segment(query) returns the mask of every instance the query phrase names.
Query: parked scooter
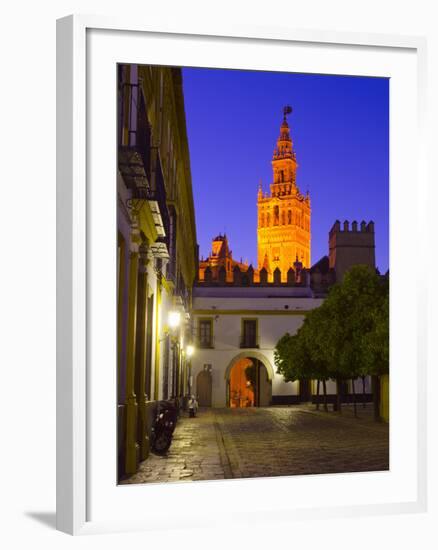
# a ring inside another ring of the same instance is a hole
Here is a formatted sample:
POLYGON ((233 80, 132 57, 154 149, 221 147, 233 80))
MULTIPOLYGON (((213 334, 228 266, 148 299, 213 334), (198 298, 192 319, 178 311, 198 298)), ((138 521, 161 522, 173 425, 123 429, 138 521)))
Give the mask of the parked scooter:
POLYGON ((160 401, 157 406, 155 421, 152 427, 151 440, 151 449, 156 454, 162 455, 167 452, 171 444, 174 430, 175 430, 177 419, 177 408, 169 401, 160 401))
POLYGON ((191 395, 191 396, 188 402, 189 417, 193 419, 196 415, 198 407, 198 403, 194 395, 191 395))

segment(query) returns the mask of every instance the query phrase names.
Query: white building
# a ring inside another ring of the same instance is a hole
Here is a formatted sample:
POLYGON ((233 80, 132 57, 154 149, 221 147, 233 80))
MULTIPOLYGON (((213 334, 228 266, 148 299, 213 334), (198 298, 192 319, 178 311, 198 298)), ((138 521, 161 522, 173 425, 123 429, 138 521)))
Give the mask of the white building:
MULTIPOLYGON (((375 267, 374 222, 349 223, 336 221, 329 233, 329 255, 322 258, 309 269, 304 269, 302 263, 297 260, 283 278, 278 267, 272 274, 272 282, 268 282, 268 271, 264 268, 257 272, 257 279, 253 269, 231 261, 231 254, 219 254, 214 245, 227 237, 221 236, 213 240, 212 255, 202 266, 202 273, 193 291, 193 327, 196 352, 191 361, 191 391, 197 394, 201 405, 217 407, 267 406, 271 404, 290 404, 324 399, 318 396, 317 381, 305 381, 285 382, 281 375, 275 374, 274 351, 278 340, 286 333, 295 334, 303 322, 305 313, 321 305, 331 285, 337 281, 341 281, 344 273, 353 265, 362 264, 375 267)), ((351 381, 341 384, 341 399, 345 402, 372 400, 370 377, 365 377, 352 387, 351 381)), ((334 381, 327 381, 326 388, 329 402, 334 402, 337 389, 334 381)))
MULTIPOLYGON (((202 405, 218 407, 266 406, 272 404, 296 403, 310 400, 312 389, 307 382, 285 382, 282 376, 277 374, 274 363, 274 349, 277 342, 286 332, 294 334, 302 324, 305 312, 320 306, 323 298, 315 298, 311 286, 276 286, 269 284, 265 286, 198 286, 194 288, 193 299, 194 328, 196 336, 196 352, 192 359, 192 387, 202 405), (252 385, 244 369, 253 365, 253 377, 257 383, 252 385)), ((334 387, 329 387, 329 391, 334 393, 334 387)))

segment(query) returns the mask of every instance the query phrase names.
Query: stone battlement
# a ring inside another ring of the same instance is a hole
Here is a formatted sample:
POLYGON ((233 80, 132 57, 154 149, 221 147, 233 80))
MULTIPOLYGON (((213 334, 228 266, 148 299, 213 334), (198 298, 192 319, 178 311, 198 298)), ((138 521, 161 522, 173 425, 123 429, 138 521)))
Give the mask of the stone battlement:
POLYGON ((328 287, 334 283, 334 273, 330 273, 322 274, 319 269, 312 270, 304 268, 299 264, 296 270, 289 268, 286 277, 286 281, 282 281, 281 270, 277 267, 272 274, 272 280, 269 280, 268 272, 264 267, 259 271, 257 281, 254 276, 255 272, 251 265, 246 271, 243 271, 236 265, 233 270, 233 277, 232 281, 227 281, 225 268, 221 267, 215 276, 213 271, 208 267, 204 270, 204 279, 196 282, 196 287, 267 287, 271 288, 278 287, 297 287, 301 288, 306 287, 321 290, 328 287))
POLYGON ((359 232, 374 233, 374 222, 370 221, 367 223, 362 220, 358 229, 358 221, 352 221, 350 226, 350 222, 346 219, 341 226, 341 222, 338 220, 336 220, 329 232, 330 237, 334 233, 349 233, 347 232, 355 233, 359 232))
POLYGON ((354 221, 350 224, 348 220, 344 221, 342 225, 340 221, 336 220, 329 233, 329 262, 330 268, 335 269, 337 281, 341 281, 346 271, 353 265, 366 265, 375 268, 375 230, 373 221, 366 222, 362 221, 359 228, 358 223, 354 221))

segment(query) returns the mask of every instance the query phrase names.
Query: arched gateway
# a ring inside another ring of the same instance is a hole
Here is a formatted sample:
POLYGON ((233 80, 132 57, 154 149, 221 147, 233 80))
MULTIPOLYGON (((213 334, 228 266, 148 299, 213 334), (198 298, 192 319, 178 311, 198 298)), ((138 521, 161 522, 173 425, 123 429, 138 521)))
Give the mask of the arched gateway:
POLYGON ((235 408, 258 406, 262 407, 270 405, 272 400, 272 381, 274 374, 272 366, 266 357, 264 357, 261 353, 252 351, 248 353, 241 353, 234 358, 229 364, 225 372, 226 386, 226 402, 228 407, 235 408))

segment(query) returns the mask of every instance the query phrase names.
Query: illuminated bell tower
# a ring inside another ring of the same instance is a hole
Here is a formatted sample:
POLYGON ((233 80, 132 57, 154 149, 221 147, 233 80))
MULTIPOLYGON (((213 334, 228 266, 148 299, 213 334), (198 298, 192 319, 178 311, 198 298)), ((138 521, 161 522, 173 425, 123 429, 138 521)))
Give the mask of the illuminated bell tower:
POLYGON ((260 183, 258 193, 258 227, 257 231, 258 249, 258 269, 265 267, 268 271, 268 280, 273 281, 273 271, 278 267, 281 272, 281 279, 284 283, 287 279, 287 272, 297 259, 302 263, 304 268, 309 268, 311 260, 311 211, 309 194, 302 195, 296 183, 297 162, 289 127, 287 117, 292 111, 292 107, 286 106, 283 111, 284 115, 272 160, 273 179, 270 185, 270 194, 264 194, 260 183))

